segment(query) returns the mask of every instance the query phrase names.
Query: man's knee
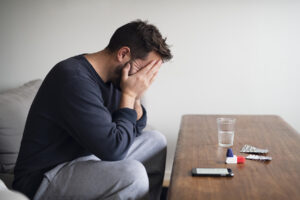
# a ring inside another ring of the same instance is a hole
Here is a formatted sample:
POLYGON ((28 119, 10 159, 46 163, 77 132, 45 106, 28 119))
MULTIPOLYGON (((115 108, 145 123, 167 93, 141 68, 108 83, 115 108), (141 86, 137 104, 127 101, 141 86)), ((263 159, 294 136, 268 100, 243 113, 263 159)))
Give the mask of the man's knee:
POLYGON ((155 130, 156 131, 147 131, 146 135, 147 133, 149 136, 149 140, 151 140, 151 142, 157 146, 157 147, 161 149, 165 149, 167 146, 167 141, 165 136, 160 132, 155 130))
POLYGON ((138 161, 134 160, 123 160, 122 169, 123 167, 123 181, 127 182, 135 191, 138 198, 141 198, 147 195, 148 195, 149 189, 149 181, 147 173, 145 168, 143 164, 138 161))

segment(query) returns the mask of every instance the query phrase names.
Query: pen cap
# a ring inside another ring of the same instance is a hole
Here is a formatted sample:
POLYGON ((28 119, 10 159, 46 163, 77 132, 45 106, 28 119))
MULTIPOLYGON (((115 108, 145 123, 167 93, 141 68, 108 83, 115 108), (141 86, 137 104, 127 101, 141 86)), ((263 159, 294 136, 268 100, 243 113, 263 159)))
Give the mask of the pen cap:
POLYGON ((233 153, 232 149, 230 148, 227 149, 226 157, 233 157, 234 156, 233 153))

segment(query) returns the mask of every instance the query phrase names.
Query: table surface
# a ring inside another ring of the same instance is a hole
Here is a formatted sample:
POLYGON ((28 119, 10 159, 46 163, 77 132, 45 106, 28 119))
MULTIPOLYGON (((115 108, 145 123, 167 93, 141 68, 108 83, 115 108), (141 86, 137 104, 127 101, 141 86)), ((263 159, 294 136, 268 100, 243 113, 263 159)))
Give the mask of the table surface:
POLYGON ((265 199, 300 199, 300 135, 290 126, 278 116, 270 115, 224 115, 220 116, 216 115, 186 115, 182 117, 180 131, 178 137, 169 190, 167 198, 173 200, 178 199, 182 200, 191 199, 211 199, 215 200, 220 199, 265 199), (218 117, 233 117, 237 119, 234 141, 233 151, 235 155, 241 155, 246 156, 249 154, 239 153, 240 149, 246 144, 261 148, 266 148, 270 150, 267 155, 273 157, 272 161, 266 162, 250 160, 246 160, 245 164, 225 164, 226 154, 226 148, 218 146, 216 119, 218 117), (234 177, 192 177, 191 173, 191 169, 196 167, 231 168, 234 173, 234 177))

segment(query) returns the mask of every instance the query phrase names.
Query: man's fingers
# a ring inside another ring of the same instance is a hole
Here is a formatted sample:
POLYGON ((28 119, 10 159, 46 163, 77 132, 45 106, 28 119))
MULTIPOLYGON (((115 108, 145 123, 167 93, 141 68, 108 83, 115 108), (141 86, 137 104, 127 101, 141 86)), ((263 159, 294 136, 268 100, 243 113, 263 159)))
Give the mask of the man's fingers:
POLYGON ((155 60, 152 61, 142 69, 141 68, 140 73, 144 73, 145 74, 150 70, 151 70, 153 66, 154 66, 157 61, 155 60))
POLYGON ((134 75, 134 76, 139 77, 145 80, 151 85, 151 84, 154 80, 157 75, 158 72, 161 66, 162 62, 162 60, 153 60, 146 66, 134 75))
POLYGON ((160 60, 156 62, 148 72, 148 73, 152 74, 156 71, 159 70, 162 63, 162 61, 160 60))
POLYGON ((127 63, 123 69, 122 72, 122 80, 127 80, 128 78, 128 76, 130 68, 130 63, 127 63))
POLYGON ((153 75, 151 79, 150 80, 150 85, 153 83, 158 74, 158 71, 156 71, 153 75))
POLYGON ((148 73, 147 75, 149 78, 150 81, 154 75, 154 74, 158 73, 158 72, 160 69, 162 62, 161 60, 157 62, 148 73))
POLYGON ((150 81, 149 81, 151 86, 152 82, 153 83, 156 77, 157 76, 161 66, 162 62, 162 60, 161 60, 157 62, 155 67, 153 67, 151 71, 152 71, 152 75, 151 73, 152 76, 150 77, 150 81))

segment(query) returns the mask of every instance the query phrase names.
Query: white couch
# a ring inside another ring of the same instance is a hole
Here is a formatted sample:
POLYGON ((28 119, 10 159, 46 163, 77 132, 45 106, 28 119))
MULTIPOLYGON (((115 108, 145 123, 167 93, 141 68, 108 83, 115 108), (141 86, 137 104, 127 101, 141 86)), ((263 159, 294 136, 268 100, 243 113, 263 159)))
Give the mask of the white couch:
POLYGON ((0 93, 0 199, 2 200, 9 199, 19 200, 28 199, 20 193, 11 190, 13 178, 14 178, 13 172, 19 150, 25 124, 28 112, 32 102, 43 80, 35 80, 29 82, 25 84, 20 87, 8 90, 0 93))

